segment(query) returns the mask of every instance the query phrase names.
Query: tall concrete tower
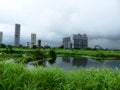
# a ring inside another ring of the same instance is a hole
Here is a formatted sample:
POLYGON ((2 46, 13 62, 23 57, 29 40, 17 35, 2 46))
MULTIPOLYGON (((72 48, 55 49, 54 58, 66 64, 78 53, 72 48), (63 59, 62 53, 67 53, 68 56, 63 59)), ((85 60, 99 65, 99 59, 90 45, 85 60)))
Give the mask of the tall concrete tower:
POLYGON ((38 40, 38 46, 40 49, 41 45, 41 40, 38 40))
POLYGON ((35 33, 31 33, 31 46, 32 48, 35 44, 36 46, 36 34, 35 33))
POLYGON ((3 32, 0 32, 0 45, 2 42, 3 36, 3 32))
POLYGON ((15 24, 15 43, 14 41, 15 47, 19 47, 20 43, 20 24, 15 24))

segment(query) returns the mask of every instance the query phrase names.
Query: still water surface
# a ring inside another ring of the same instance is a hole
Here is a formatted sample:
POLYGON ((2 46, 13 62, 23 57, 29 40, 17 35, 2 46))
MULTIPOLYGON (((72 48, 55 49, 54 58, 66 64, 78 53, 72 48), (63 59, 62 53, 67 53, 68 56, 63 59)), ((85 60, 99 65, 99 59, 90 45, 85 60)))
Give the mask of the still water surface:
POLYGON ((58 57, 54 60, 52 60, 44 62, 40 62, 37 64, 42 65, 43 65, 47 67, 49 67, 56 66, 64 69, 68 71, 74 69, 89 68, 104 68, 105 66, 105 68, 120 69, 120 60, 105 60, 101 62, 94 60, 90 58, 82 57, 69 57, 71 56, 67 57, 60 56, 58 57))

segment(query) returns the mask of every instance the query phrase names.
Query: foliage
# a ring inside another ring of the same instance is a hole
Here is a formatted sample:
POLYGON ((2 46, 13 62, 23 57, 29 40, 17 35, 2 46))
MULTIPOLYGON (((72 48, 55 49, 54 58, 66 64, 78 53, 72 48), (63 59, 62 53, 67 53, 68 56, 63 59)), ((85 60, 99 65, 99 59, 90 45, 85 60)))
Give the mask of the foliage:
POLYGON ((4 44, 0 44, 0 48, 6 48, 6 45, 4 44))
POLYGON ((37 49, 37 46, 35 45, 32 46, 33 49, 37 49))
MULTIPOLYGON (((10 46, 6 48, 1 48, 0 51, 2 53, 7 53, 5 54, 1 54, 0 57, 1 59, 1 57, 12 58, 17 58, 17 56, 21 57, 18 55, 26 54, 26 56, 28 56, 29 58, 29 56, 33 58, 32 60, 43 60, 45 58, 53 58, 51 59, 55 60, 56 56, 60 54, 65 55, 74 55, 72 56, 77 55, 84 56, 88 56, 92 58, 101 60, 106 59, 120 59, 120 51, 118 50, 79 50, 71 49, 73 50, 68 49, 70 50, 66 49, 68 50, 64 49, 45 49, 43 48, 39 49, 25 48, 27 49, 23 48, 25 49, 21 48, 14 48, 11 46, 10 46)), ((22 55, 21 58, 23 58, 22 55)))
POLYGON ((5 51, 5 53, 10 54, 14 53, 14 51, 11 46, 8 46, 5 51))
POLYGON ((38 49, 34 51, 33 56, 35 60, 41 60, 42 58, 42 61, 45 57, 45 53, 41 50, 38 49))
POLYGON ((31 61, 35 61, 35 59, 31 56, 25 56, 27 57, 16 58, 15 62, 20 63, 27 63, 31 61))
POLYGON ((52 48, 50 51, 49 49, 49 54, 52 59, 56 59, 56 53, 52 48))
POLYGON ((32 69, 29 69, 25 67, 21 64, 11 63, 7 63, 3 62, 1 63, 0 64, 0 90, 120 90, 120 85, 119 80, 120 82, 120 71, 109 69, 83 69, 69 72, 65 72, 65 71, 59 68, 54 67, 50 68, 36 67, 32 69))
POLYGON ((47 61, 51 64, 54 64, 56 62, 56 58, 53 58, 47 61))
POLYGON ((70 50, 60 49, 56 49, 56 53, 59 54, 63 54, 72 55, 76 55, 89 56, 99 58, 113 58, 111 59, 115 58, 113 59, 119 59, 120 57, 120 51, 116 51, 110 50, 106 51, 108 50, 70 50))

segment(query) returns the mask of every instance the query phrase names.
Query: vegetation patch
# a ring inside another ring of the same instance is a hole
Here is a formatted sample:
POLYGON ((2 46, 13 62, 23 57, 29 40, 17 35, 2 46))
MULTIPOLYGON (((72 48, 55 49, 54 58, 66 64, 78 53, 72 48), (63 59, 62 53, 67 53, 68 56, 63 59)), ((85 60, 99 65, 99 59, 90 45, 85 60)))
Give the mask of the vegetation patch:
POLYGON ((109 69, 83 69, 69 72, 65 72, 65 71, 59 68, 54 67, 50 68, 44 67, 38 67, 31 69, 26 68, 23 64, 11 63, 7 63, 3 62, 1 63, 0 64, 0 90, 120 90, 120 82, 119 84, 120 78, 120 71, 109 69))

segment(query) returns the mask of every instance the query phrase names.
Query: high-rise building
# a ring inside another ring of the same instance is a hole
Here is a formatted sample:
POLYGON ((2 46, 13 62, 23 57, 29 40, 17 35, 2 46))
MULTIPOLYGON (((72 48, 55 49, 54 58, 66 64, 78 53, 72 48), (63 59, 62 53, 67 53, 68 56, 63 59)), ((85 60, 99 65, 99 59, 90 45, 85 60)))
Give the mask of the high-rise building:
POLYGON ((30 42, 27 42, 27 47, 30 47, 30 42))
POLYGON ((88 47, 88 39, 86 34, 80 35, 82 34, 74 34, 73 37, 73 48, 78 49, 84 49, 88 47))
POLYGON ((88 38, 86 34, 74 34, 72 39, 69 37, 63 38, 63 47, 66 49, 71 48, 80 49, 84 49, 88 47, 88 38))
POLYGON ((19 47, 20 43, 20 24, 15 24, 15 43, 14 41, 15 47, 19 47))
POLYGON ((2 42, 3 36, 3 32, 0 32, 0 45, 2 42))
POLYGON ((35 44, 36 46, 36 34, 35 33, 31 33, 31 46, 32 48, 35 44))
POLYGON ((64 38, 63 39, 63 45, 64 49, 68 49, 72 47, 71 44, 71 38, 70 37, 66 37, 64 38))
POLYGON ((40 49, 41 45, 41 40, 38 40, 38 46, 40 49))

